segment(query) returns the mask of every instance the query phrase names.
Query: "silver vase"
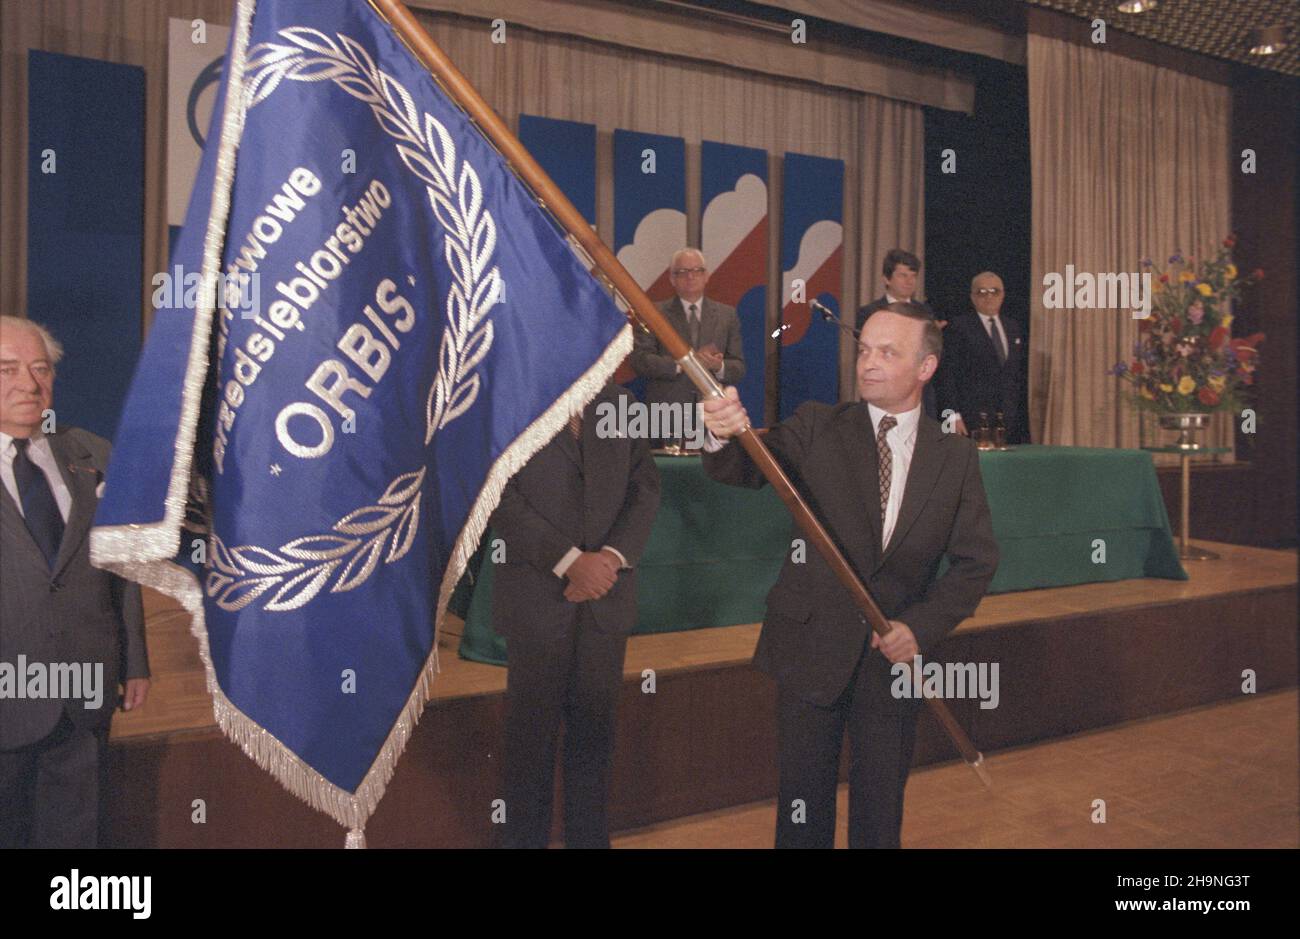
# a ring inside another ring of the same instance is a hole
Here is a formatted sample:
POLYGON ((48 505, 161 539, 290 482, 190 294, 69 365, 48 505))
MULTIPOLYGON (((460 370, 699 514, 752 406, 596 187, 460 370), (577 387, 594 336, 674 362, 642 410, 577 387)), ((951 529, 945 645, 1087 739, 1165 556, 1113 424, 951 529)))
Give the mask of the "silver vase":
POLYGON ((1160 427, 1166 430, 1176 430, 1180 433, 1177 440, 1173 445, 1181 450, 1192 451, 1200 450, 1202 446, 1196 436, 1198 432, 1208 427, 1211 414, 1199 412, 1159 414, 1158 418, 1160 427))

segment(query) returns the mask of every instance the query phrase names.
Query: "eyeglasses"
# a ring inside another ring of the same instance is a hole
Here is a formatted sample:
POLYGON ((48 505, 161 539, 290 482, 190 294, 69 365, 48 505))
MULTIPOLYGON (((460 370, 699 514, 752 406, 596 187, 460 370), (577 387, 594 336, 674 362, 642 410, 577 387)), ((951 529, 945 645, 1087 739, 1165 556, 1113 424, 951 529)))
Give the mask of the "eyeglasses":
POLYGON ((681 277, 689 275, 693 275, 698 276, 706 273, 706 268, 702 267, 697 267, 693 268, 680 268, 671 270, 671 274, 676 277, 681 277))
POLYGON ((1002 294, 1002 288, 987 287, 983 288, 978 288, 973 291, 976 295, 983 296, 996 296, 1002 294))

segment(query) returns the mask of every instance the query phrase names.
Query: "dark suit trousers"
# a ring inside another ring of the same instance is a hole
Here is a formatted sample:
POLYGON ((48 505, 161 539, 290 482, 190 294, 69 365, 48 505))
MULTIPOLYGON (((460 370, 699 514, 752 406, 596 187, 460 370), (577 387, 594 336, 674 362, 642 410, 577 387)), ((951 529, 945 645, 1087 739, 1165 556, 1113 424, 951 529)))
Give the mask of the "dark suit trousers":
POLYGON ((844 693, 829 708, 814 705, 778 685, 777 704, 779 783, 776 848, 834 848, 839 767, 845 729, 850 740, 848 847, 852 848, 896 848, 900 846, 904 790, 911 764, 919 702, 889 700, 888 705, 880 705, 881 692, 865 684, 881 677, 865 668, 866 655, 880 656, 867 646, 844 693))
POLYGON ((20 847, 47 848, 96 848, 99 816, 100 781, 107 743, 108 729, 93 731, 77 728, 64 713, 54 731, 42 740, 16 750, 0 751, 0 849, 20 847))
POLYGON ((567 848, 609 848, 607 807, 618 698, 621 690, 627 636, 598 632, 586 604, 581 604, 575 623, 556 639, 544 640, 512 634, 507 640, 508 667, 504 751, 504 790, 507 820, 501 827, 501 846, 545 848, 550 838, 557 736, 560 724, 564 723, 563 770, 564 838, 567 848))

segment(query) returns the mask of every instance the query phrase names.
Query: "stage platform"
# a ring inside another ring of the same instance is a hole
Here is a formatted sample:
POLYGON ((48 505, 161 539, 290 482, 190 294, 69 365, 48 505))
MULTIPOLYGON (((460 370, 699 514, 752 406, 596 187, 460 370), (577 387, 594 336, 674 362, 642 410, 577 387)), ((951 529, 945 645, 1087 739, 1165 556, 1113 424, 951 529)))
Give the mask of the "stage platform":
MULTIPOLYGON (((1142 579, 989 596, 947 642, 942 657, 950 661, 999 663, 1000 704, 984 711, 975 700, 950 701, 957 719, 984 753, 1241 696, 1247 669, 1259 693, 1296 685, 1297 553, 1213 543, 1223 560, 1188 564, 1189 582, 1142 579)), ((150 650, 155 677, 148 707, 114 719, 105 845, 181 847, 290 846, 339 847, 343 830, 284 791, 216 730, 188 617, 156 594, 147 601, 150 650), (203 799, 206 821, 193 822, 196 799, 203 799)), ((749 625, 632 637, 628 645, 610 815, 617 830, 771 798, 776 793, 772 682, 748 665, 760 627, 749 625), (654 670, 655 693, 643 692, 647 670, 654 670)), ((440 640, 442 670, 426 710, 366 836, 373 847, 471 847, 491 843, 491 801, 498 797, 499 750, 506 670, 457 658, 461 621, 448 616, 440 640)), ((918 766, 957 757, 938 725, 923 712, 916 753, 918 766)))

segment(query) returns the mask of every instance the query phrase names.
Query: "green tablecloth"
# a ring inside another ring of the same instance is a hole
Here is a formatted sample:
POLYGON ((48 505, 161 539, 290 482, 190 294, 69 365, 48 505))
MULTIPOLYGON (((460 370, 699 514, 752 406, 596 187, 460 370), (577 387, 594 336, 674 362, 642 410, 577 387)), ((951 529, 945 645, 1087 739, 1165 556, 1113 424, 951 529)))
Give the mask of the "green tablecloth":
MULTIPOLYGON (((990 593, 1145 577, 1184 579, 1150 455, 1138 450, 1027 446, 1004 452, 981 453, 981 468, 1002 557, 990 593), (1096 564, 1096 538, 1105 541, 1105 562, 1096 564)), ((754 491, 721 485, 707 478, 697 458, 656 457, 662 480, 661 506, 638 572, 639 633, 667 632, 760 621, 764 614, 764 599, 794 538, 790 515, 769 487, 754 491)), ((472 660, 505 664, 505 645, 491 628, 492 564, 479 564, 469 597, 461 655, 472 660)))

